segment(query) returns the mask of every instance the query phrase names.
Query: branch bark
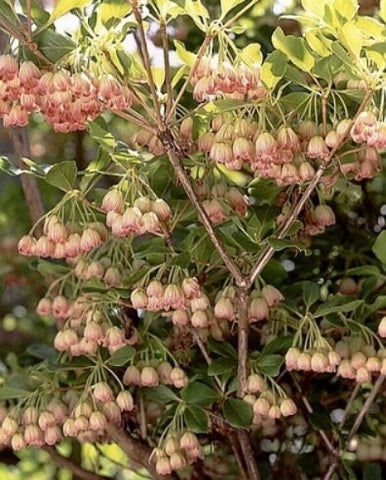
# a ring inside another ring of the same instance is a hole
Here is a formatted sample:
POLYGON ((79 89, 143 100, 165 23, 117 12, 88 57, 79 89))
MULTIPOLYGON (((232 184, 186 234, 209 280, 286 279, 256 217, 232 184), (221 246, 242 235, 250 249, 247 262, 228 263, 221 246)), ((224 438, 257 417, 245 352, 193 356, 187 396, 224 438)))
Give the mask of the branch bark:
POLYGON ((156 472, 155 467, 149 460, 152 450, 147 444, 139 440, 134 439, 126 432, 122 429, 110 423, 106 428, 106 432, 109 438, 123 450, 130 459, 130 468, 133 470, 138 470, 144 468, 148 470, 154 479, 165 480, 178 480, 178 476, 173 473, 169 475, 160 475, 156 472))
MULTIPOLYGON (((32 222, 34 224, 43 216, 45 212, 41 196, 39 190, 36 178, 31 175, 25 174, 21 174, 20 179, 26 200, 32 222)), ((26 129, 14 128, 10 130, 10 135, 14 146, 15 156, 14 160, 17 167, 23 169, 25 168, 22 161, 22 157, 31 157, 30 145, 26 129)), ((37 225, 36 231, 39 235, 43 233, 41 230, 43 225, 37 225)))
POLYGON ((236 291, 236 296, 238 304, 238 312, 237 316, 238 320, 238 396, 243 397, 246 392, 247 383, 248 367, 247 363, 248 361, 248 335, 249 331, 248 318, 248 296, 249 288, 242 287, 238 287, 236 291))
POLYGON ((70 459, 59 454, 55 448, 50 446, 43 446, 42 449, 48 453, 57 465, 67 468, 74 474, 78 477, 87 480, 108 480, 109 477, 103 476, 87 470, 75 463, 70 459))
POLYGON ((187 174, 181 162, 181 155, 178 148, 174 148, 169 139, 165 137, 161 139, 167 151, 168 157, 185 192, 195 209, 213 244, 220 255, 229 271, 235 279, 237 285, 243 287, 246 285, 245 279, 239 268, 228 253, 223 243, 216 232, 209 218, 200 203, 194 191, 187 174))

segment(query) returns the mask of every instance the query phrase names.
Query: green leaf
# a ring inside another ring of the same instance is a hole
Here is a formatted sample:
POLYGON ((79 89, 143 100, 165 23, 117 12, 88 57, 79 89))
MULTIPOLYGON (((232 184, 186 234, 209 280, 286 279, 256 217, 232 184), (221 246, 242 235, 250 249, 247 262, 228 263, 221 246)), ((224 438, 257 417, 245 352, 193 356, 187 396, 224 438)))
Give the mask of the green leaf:
POLYGON ((91 0, 57 0, 54 8, 46 25, 46 26, 52 24, 56 20, 72 10, 84 7, 91 3, 91 0))
POLYGON ((359 7, 357 0, 334 0, 334 2, 333 6, 340 16, 344 17, 344 19, 349 21, 353 19, 358 11, 359 7))
POLYGON ((69 37, 62 35, 51 29, 47 29, 34 35, 34 40, 43 54, 51 61, 54 63, 56 63, 63 59, 62 58, 71 53, 76 47, 76 45, 69 37))
POLYGON ((285 55, 279 51, 274 51, 268 55, 261 68, 261 79, 265 86, 265 87, 272 91, 285 74, 287 66, 287 59, 285 55))
POLYGON ((312 51, 314 51, 318 54, 323 57, 330 55, 331 51, 330 50, 326 45, 325 42, 321 41, 320 37, 321 35, 320 30, 310 30, 305 33, 305 37, 312 51))
POLYGON ((221 357, 223 358, 219 358, 212 361, 208 368, 208 375, 210 376, 221 375, 232 371, 236 369, 237 367, 237 363, 236 359, 232 359, 228 357, 221 357))
POLYGON ((306 247, 304 243, 298 241, 294 241, 289 239, 284 239, 270 238, 269 237, 268 242, 272 247, 275 251, 279 251, 283 250, 287 248, 294 248, 300 251, 302 250, 306 250, 306 247))
POLYGON ((339 312, 348 312, 353 311, 361 305, 363 304, 363 300, 351 300, 344 297, 334 297, 333 299, 325 301, 323 304, 318 307, 314 314, 315 319, 316 318, 328 315, 332 313, 339 312))
POLYGON ((294 336, 292 335, 287 335, 285 336, 281 336, 276 338, 264 346, 263 350, 262 351, 262 355, 275 354, 285 354, 287 351, 292 345, 294 336))
POLYGON ((221 0, 221 16, 222 18, 226 16, 226 14, 238 5, 244 1, 245 0, 221 0))
POLYGON ((51 275, 55 275, 57 276, 61 274, 65 274, 69 272, 69 268, 68 267, 54 261, 43 260, 39 260, 39 262, 36 267, 38 271, 42 276, 46 277, 51 275))
POLYGON ((180 398, 174 393, 172 389, 164 385, 160 385, 156 387, 146 387, 142 388, 144 395, 149 399, 158 403, 164 404, 165 403, 180 401, 180 398))
POLYGON ((60 163, 55 165, 47 172, 46 177, 46 181, 50 184, 66 192, 73 190, 77 176, 77 167, 75 161, 64 161, 60 163))
POLYGON ((135 353, 135 349, 131 346, 126 346, 121 348, 115 352, 114 353, 107 362, 110 365, 119 367, 122 366, 126 365, 129 360, 133 357, 135 353))
POLYGON ((251 66, 255 64, 261 64, 263 59, 262 53, 260 44, 256 43, 250 43, 240 51, 239 56, 240 60, 242 60, 246 65, 251 66))
POLYGON ((365 466, 363 473, 363 480, 382 480, 382 478, 384 478, 382 474, 382 470, 381 466, 377 463, 370 463, 365 466))
POLYGON ((53 361, 57 358, 58 354, 58 353, 54 348, 49 346, 45 344, 41 344, 37 343, 36 344, 32 344, 27 347, 26 352, 30 355, 36 358, 43 360, 48 360, 53 361))
POLYGON ((226 357, 230 357, 237 360, 238 356, 237 350, 233 347, 230 343, 222 341, 217 341, 212 338, 213 337, 209 337, 208 343, 210 351, 219 355, 226 357))
POLYGON ((386 265, 386 232, 384 229, 377 237, 372 247, 372 250, 376 256, 382 263, 386 265))
POLYGON ((308 308, 311 306, 319 299, 320 295, 320 287, 316 284, 310 281, 306 281, 302 283, 303 299, 305 304, 308 308))
POLYGON ((216 392, 211 388, 203 383, 197 382, 191 382, 188 386, 181 390, 180 394, 185 403, 189 405, 204 406, 209 406, 217 400, 218 396, 216 392))
POLYGON ((363 265, 365 266, 356 267, 346 270, 346 274, 351 276, 373 276, 371 275, 377 276, 381 275, 379 268, 374 265, 363 265))
POLYGON ((283 362, 283 356, 276 354, 261 354, 258 358, 256 362, 256 366, 260 373, 271 376, 276 376, 280 373, 280 368, 283 362))
POLYGON ((112 134, 108 131, 108 127, 105 121, 101 116, 89 124, 90 134, 93 138, 105 151, 109 152, 113 152, 116 146, 116 141, 112 134))
POLYGON ((297 67, 306 72, 310 72, 315 63, 314 56, 308 48, 306 41, 302 38, 295 37, 290 35, 285 35, 282 29, 279 26, 274 32, 272 36, 272 42, 275 48, 287 55, 287 56, 297 67))
POLYGON ((189 431, 196 433, 207 433, 209 429, 209 418, 207 413, 200 408, 195 406, 189 406, 184 412, 184 419, 187 427, 189 431))
POLYGON ((16 388, 6 387, 0 387, 0 401, 2 401, 10 399, 15 399, 22 398, 30 394, 31 392, 24 390, 16 388))
POLYGON ((248 428, 252 425, 253 415, 252 406, 242 400, 231 398, 225 400, 223 407, 223 413, 226 421, 232 426, 236 428, 248 428))

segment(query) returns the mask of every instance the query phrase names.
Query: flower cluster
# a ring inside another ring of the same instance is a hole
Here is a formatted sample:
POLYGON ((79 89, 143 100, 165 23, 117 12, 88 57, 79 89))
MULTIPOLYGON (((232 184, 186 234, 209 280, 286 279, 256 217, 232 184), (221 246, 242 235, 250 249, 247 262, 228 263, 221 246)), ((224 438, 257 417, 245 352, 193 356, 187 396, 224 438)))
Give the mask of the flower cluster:
POLYGON ((106 382, 100 382, 92 386, 92 394, 90 399, 79 398, 78 394, 70 390, 62 398, 52 397, 50 401, 36 405, 30 405, 23 409, 0 407, 0 446, 11 446, 13 450, 20 450, 29 446, 39 447, 43 445, 51 446, 59 442, 65 437, 75 437, 80 441, 96 441, 100 442, 105 440, 105 429, 108 423, 120 424, 121 420, 121 412, 132 411, 134 407, 134 402, 131 393, 127 390, 121 390, 116 396, 106 382))
POLYGON ((107 239, 108 234, 104 225, 99 222, 91 222, 84 226, 72 222, 65 225, 60 221, 56 215, 49 215, 45 221, 43 231, 44 234, 37 239, 30 235, 26 235, 21 238, 18 244, 18 249, 20 254, 26 256, 37 256, 42 258, 71 259, 87 253, 103 244, 107 239))
POLYGON ((194 462, 195 460, 204 458, 201 446, 197 437, 193 432, 187 431, 180 435, 175 434, 173 435, 169 434, 165 439, 161 448, 156 448, 154 452, 156 456, 156 470, 158 474, 163 475, 171 474, 173 470, 177 470, 185 466, 194 462))
POLYGON ((232 65, 229 61, 220 61, 218 57, 210 57, 204 56, 200 60, 191 78, 191 83, 194 87, 193 96, 198 102, 210 101, 219 98, 224 98, 258 100, 264 98, 267 93, 260 79, 260 65, 250 67, 242 63, 236 66, 232 65))
POLYGON ((340 364, 341 358, 338 353, 331 348, 316 345, 314 349, 306 349, 302 350, 296 347, 291 347, 287 352, 285 358, 286 367, 288 371, 299 370, 308 372, 311 371, 319 373, 330 373, 335 372, 338 365, 340 364))
POLYGON ((111 265, 111 260, 107 257, 102 257, 100 260, 88 261, 87 258, 78 258, 74 267, 74 273, 77 278, 81 280, 87 281, 91 279, 95 279, 102 280, 107 288, 116 287, 121 287, 123 276, 121 268, 116 267, 111 265))
POLYGON ((18 64, 15 58, 10 55, 1 55, 0 60, 0 116, 3 120, 5 127, 22 127, 28 125, 28 115, 35 112, 41 112, 47 121, 52 124, 55 131, 61 133, 78 130, 84 130, 89 122, 96 118, 96 116, 105 111, 121 111, 129 108, 132 102, 132 93, 114 78, 109 76, 103 76, 99 79, 95 78, 91 79, 85 75, 80 73, 72 74, 66 71, 48 72, 41 71, 36 65, 29 61, 22 62, 18 64))
POLYGON ((244 396, 244 401, 252 405, 254 415, 253 424, 261 426, 264 421, 271 420, 275 420, 284 417, 295 415, 297 411, 297 408, 293 400, 283 394, 278 397, 273 391, 269 389, 262 377, 256 373, 252 373, 247 379, 247 395, 244 396))
POLYGON ((154 387, 159 385, 160 383, 166 385, 172 385, 177 388, 182 388, 186 386, 188 382, 187 374, 179 367, 173 367, 169 362, 165 361, 155 366, 145 364, 141 365, 140 363, 127 367, 123 377, 123 385, 129 385, 147 387, 154 387))
MULTIPOLYGON (((252 291, 249 301, 248 310, 248 319, 249 323, 253 323, 268 319, 269 317, 269 308, 277 306, 284 298, 280 291, 271 285, 266 285, 260 291, 252 291)), ((225 319, 231 321, 236 321, 237 319, 236 311, 237 311, 235 290, 233 287, 229 287, 218 294, 214 309, 215 316, 221 319, 225 319)))
POLYGON ((113 235, 120 237, 124 237, 130 235, 141 235, 147 233, 157 233, 161 231, 161 222, 165 222, 171 218, 171 210, 167 203, 162 199, 152 200, 145 196, 140 197, 135 200, 133 206, 126 208, 125 201, 121 192, 116 189, 108 191, 103 199, 102 204, 102 209, 107 213, 106 218, 106 225, 111 228, 113 235))

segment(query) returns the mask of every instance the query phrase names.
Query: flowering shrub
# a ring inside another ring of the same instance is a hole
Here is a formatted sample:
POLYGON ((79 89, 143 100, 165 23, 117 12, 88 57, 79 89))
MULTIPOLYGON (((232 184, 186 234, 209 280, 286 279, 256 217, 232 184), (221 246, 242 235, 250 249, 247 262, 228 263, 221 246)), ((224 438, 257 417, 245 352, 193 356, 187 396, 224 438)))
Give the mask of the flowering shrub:
POLYGON ((31 12, 27 5, 21 19, 6 2, 0 17, 0 26, 11 35, 10 49, 0 57, 0 115, 6 128, 26 127, 32 116, 48 122, 56 133, 87 130, 100 151, 82 172, 73 161, 57 161, 49 170, 27 158, 24 167, 63 192, 63 198, 18 241, 19 254, 30 258, 49 284, 35 311, 41 316, 54 317, 57 328, 52 351, 41 363, 26 367, 22 387, 6 375, 0 393, 0 445, 19 449, 56 445, 65 437, 92 443, 116 442, 128 455, 131 468, 146 467, 153 477, 215 478, 224 472, 235 478, 274 478, 287 463, 301 478, 329 478, 362 469, 358 461, 386 461, 385 401, 379 393, 386 373, 386 352, 382 338, 386 337, 386 237, 366 229, 365 250, 356 256, 340 251, 347 263, 338 263, 339 235, 333 236, 365 191, 364 184, 381 172, 386 140, 386 122, 384 118, 386 2, 382 0, 376 18, 359 15, 356 0, 303 1, 296 18, 304 30, 301 38, 285 34, 279 26, 272 35, 273 51, 264 57, 258 43, 238 44, 243 30, 239 20, 256 1, 222 0, 216 8, 217 18, 199 1, 125 2, 59 1, 50 16, 38 6, 31 12), (192 52, 171 36, 171 24, 187 15, 204 38, 198 52, 192 52), (54 30, 54 21, 71 10, 79 16, 80 26, 74 41, 54 30), (147 24, 156 24, 160 30, 164 68, 151 65, 147 24), (128 53, 123 45, 130 34, 137 38, 138 53, 128 53), (170 67, 170 50, 176 50, 180 65, 170 67), (313 267, 300 267, 310 257, 313 267), (300 264, 298 272, 288 267, 295 262, 300 264), (312 459, 312 467, 297 459, 312 459))

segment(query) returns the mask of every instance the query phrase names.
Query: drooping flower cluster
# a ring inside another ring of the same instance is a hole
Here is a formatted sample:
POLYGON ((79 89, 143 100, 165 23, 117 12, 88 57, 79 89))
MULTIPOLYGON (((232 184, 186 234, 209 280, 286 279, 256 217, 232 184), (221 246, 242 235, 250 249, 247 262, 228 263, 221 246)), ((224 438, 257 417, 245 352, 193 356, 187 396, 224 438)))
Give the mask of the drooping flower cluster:
POLYGON ((161 222, 165 222, 171 218, 171 210, 167 203, 162 199, 152 200, 145 196, 140 197, 135 200, 132 207, 126 207, 122 193, 116 189, 108 191, 103 199, 102 204, 102 209, 107 212, 106 219, 106 225, 111 228, 113 235, 120 237, 125 237, 131 235, 142 235, 146 233, 157 233, 161 232, 161 222))
MULTIPOLYGON (((261 290, 261 292, 256 291, 252 291, 250 297, 248 307, 248 319, 249 323, 259 322, 269 318, 269 309, 278 305, 284 298, 280 291, 271 285, 266 285, 261 290)), ((229 321, 237 321, 237 299, 235 293, 235 289, 232 287, 228 287, 217 295, 214 311, 215 316, 221 319, 225 319, 229 321)))
POLYGON ((365 118, 370 116, 373 122, 372 127, 364 126, 364 119, 360 115, 350 130, 351 119, 344 119, 333 130, 329 125, 327 134, 323 134, 323 127, 311 121, 306 121, 293 128, 287 125, 283 125, 273 132, 261 128, 253 121, 221 113, 213 117, 210 131, 202 134, 198 140, 198 150, 207 154, 215 163, 224 165, 231 170, 239 170, 244 167, 252 170, 256 176, 274 179, 278 185, 287 185, 311 180, 315 176, 314 160, 325 161, 346 137, 347 131, 351 132, 352 139, 357 143, 367 142, 364 148, 359 150, 354 161, 347 163, 343 161, 340 165, 341 171, 346 174, 354 171, 356 180, 370 178, 380 170, 380 157, 377 150, 385 148, 384 123, 377 122, 374 116, 366 112, 365 118))
POLYGON ((168 385, 172 385, 177 388, 182 388, 186 386, 188 382, 188 378, 184 370, 179 367, 173 367, 168 361, 164 361, 154 366, 140 363, 127 367, 123 377, 123 384, 126 385, 131 386, 154 387, 160 384, 168 385))
POLYGON ((158 474, 163 475, 171 474, 173 470, 177 470, 187 465, 192 463, 198 459, 203 459, 203 452, 199 441, 196 435, 193 432, 188 431, 181 433, 169 434, 165 439, 160 448, 156 448, 154 452, 156 456, 156 470, 158 474))
POLYGON ((0 60, 0 116, 3 120, 5 127, 22 127, 28 125, 28 115, 35 112, 41 112, 47 121, 52 124, 55 131, 63 133, 78 130, 84 130, 89 122, 105 111, 121 111, 129 108, 132 102, 132 94, 126 87, 121 85, 115 78, 105 75, 100 78, 91 78, 81 73, 72 74, 66 71, 48 72, 41 71, 36 65, 29 61, 22 62, 18 64, 15 58, 10 55, 1 55, 0 60))
POLYGON ((224 61, 220 62, 217 56, 213 57, 204 56, 200 60, 191 78, 191 83, 194 87, 193 96, 199 102, 215 100, 217 98, 224 98, 256 100, 264 98, 267 92, 260 79, 260 65, 250 67, 242 63, 236 66, 232 65, 229 61, 224 61))
POLYGON ((44 234, 37 239, 30 235, 26 235, 21 238, 18 244, 18 249, 20 254, 26 256, 37 256, 42 258, 71 259, 87 253, 103 244, 107 239, 108 233, 103 223, 97 222, 91 222, 83 226, 78 223, 70 222, 65 225, 56 215, 49 215, 45 221, 43 231, 44 234))
POLYGON ((63 437, 76 437, 78 441, 91 442, 101 442, 106 441, 105 428, 109 423, 120 424, 122 412, 131 412, 134 408, 134 402, 131 393, 127 390, 120 390, 116 395, 106 382, 99 382, 91 386, 90 398, 80 397, 75 391, 69 390, 60 399, 53 395, 49 401, 30 405, 23 409, 0 407, 0 446, 11 446, 13 450, 20 450, 29 446, 39 447, 45 445, 52 446, 62 441, 63 437))
POLYGON ((258 373, 252 373, 247 379, 247 395, 244 396, 244 401, 252 405, 254 415, 253 424, 261 426, 265 421, 274 420, 284 417, 295 415, 298 409, 292 399, 282 395, 278 396, 273 390, 269 389, 263 378, 258 373))

